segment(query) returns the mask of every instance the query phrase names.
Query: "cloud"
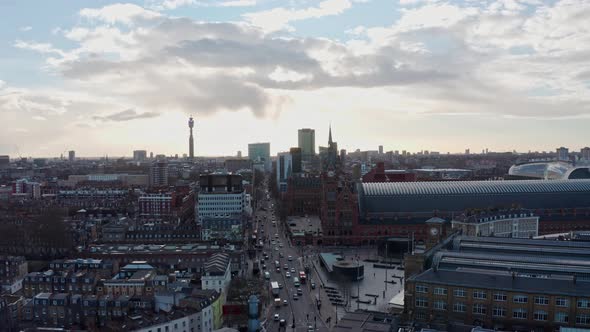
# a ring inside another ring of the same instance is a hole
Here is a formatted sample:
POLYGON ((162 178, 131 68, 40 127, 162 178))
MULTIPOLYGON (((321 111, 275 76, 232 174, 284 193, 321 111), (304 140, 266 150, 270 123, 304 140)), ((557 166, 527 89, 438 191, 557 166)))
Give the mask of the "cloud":
POLYGON ((81 12, 100 24, 83 20, 81 24, 62 31, 63 35, 76 45, 74 49, 62 50, 49 43, 15 41, 15 47, 45 54, 49 65, 77 92, 76 98, 55 94, 60 101, 72 100, 65 106, 48 101, 33 93, 22 94, 3 105, 39 110, 43 107, 103 121, 121 121, 172 112, 211 114, 216 112, 248 110, 257 117, 276 116, 293 95, 317 90, 337 88, 381 89, 402 101, 411 100, 421 104, 416 109, 422 114, 494 114, 502 116, 548 118, 582 116, 587 113, 590 96, 585 78, 589 73, 590 37, 586 18, 590 12, 590 6, 582 1, 565 0, 552 5, 538 5, 535 11, 522 11, 520 6, 532 5, 521 0, 516 7, 503 0, 500 12, 494 2, 481 6, 468 2, 461 4, 423 2, 403 9, 398 20, 390 26, 380 27, 361 26, 350 31, 348 41, 342 42, 325 38, 301 38, 296 36, 269 34, 272 30, 287 28, 289 22, 339 13, 351 7, 349 1, 323 1, 317 6, 304 9, 277 8, 269 11, 249 14, 248 19, 260 22, 223 23, 199 22, 186 18, 172 18, 162 15, 144 14, 136 8, 122 17, 107 7, 81 12), (264 17, 273 12, 277 14, 274 23, 266 25, 264 17), (111 109, 124 109, 124 115, 108 114, 111 109), (528 51, 514 53, 515 48, 528 51))
POLYGON ((243 17, 252 24, 259 27, 268 32, 270 32, 292 28, 288 25, 291 22, 309 19, 313 18, 317 19, 326 16, 338 15, 351 8, 353 3, 349 0, 325 0, 320 2, 317 7, 310 7, 302 9, 289 9, 280 7, 269 10, 244 14, 243 17))
POLYGON ((219 4, 219 6, 224 7, 241 7, 254 6, 258 3, 257 2, 256 0, 236 0, 232 1, 224 1, 219 4))
POLYGON ((24 26, 18 29, 22 32, 27 32, 32 30, 32 27, 30 26, 24 26))
POLYGON ((133 120, 140 119, 153 118, 159 116, 159 114, 153 112, 149 112, 139 113, 133 109, 128 109, 123 111, 115 113, 105 116, 94 116, 93 119, 101 121, 111 121, 120 122, 133 120))
POLYGON ((160 13, 146 9, 140 6, 133 4, 126 4, 116 3, 100 8, 84 8, 79 13, 80 16, 91 21, 97 21, 102 23, 113 24, 120 23, 128 26, 140 21, 148 21, 161 17, 160 13))

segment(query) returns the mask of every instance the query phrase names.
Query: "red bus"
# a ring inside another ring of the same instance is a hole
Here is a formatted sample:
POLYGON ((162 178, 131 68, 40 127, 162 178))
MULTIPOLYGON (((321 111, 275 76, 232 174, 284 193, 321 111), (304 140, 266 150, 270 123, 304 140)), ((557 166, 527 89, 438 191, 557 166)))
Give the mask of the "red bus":
POLYGON ((304 284, 306 283, 306 275, 304 271, 300 271, 299 274, 299 278, 301 283, 304 284))

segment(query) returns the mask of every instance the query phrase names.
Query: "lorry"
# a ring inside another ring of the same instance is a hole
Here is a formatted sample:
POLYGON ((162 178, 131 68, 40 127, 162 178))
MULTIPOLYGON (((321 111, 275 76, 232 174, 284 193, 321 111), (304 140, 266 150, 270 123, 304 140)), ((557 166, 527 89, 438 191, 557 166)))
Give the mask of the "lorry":
POLYGON ((282 303, 281 299, 280 298, 276 298, 275 297, 274 302, 275 307, 281 307, 282 303))

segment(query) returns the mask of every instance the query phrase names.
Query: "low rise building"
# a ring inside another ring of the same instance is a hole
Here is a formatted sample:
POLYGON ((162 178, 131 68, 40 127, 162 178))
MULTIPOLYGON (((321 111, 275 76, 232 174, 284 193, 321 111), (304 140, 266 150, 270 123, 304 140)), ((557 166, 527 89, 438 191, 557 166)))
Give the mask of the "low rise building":
POLYGON ((493 213, 466 215, 462 215, 454 218, 451 222, 452 228, 461 230, 463 235, 474 236, 492 236, 501 237, 524 238, 530 238, 538 236, 539 228, 539 217, 528 211, 520 210, 513 211, 504 211, 493 213))
POLYGON ((409 321, 419 326, 448 330, 450 326, 470 325, 499 330, 528 331, 554 331, 564 327, 584 328, 590 324, 590 242, 559 241, 493 237, 470 237, 455 233, 432 247, 424 253, 415 253, 405 257, 405 314, 409 321))
POLYGON ((23 280, 28 271, 28 266, 24 256, 14 256, 0 255, 0 284, 2 288, 2 291, 11 294, 13 294, 22 289, 23 280))

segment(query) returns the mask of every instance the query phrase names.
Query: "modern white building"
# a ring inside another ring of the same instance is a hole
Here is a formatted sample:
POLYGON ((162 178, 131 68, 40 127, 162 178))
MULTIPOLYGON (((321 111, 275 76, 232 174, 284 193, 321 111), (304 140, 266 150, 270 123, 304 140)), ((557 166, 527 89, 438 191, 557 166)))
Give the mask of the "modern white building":
POLYGON ((461 216, 451 221, 453 229, 461 229, 463 235, 472 236, 481 236, 485 237, 489 236, 500 237, 523 238, 530 238, 538 236, 538 231, 539 217, 528 211, 518 211, 514 212, 508 211, 492 215, 485 215, 461 216))
POLYGON ((242 237, 243 224, 248 215, 249 210, 248 205, 250 201, 246 196, 242 184, 242 178, 240 175, 228 174, 211 174, 201 176, 199 183, 200 189, 197 197, 195 210, 196 214, 197 222, 201 227, 201 237, 203 240, 220 239, 236 239, 242 237))
POLYGON ((133 316, 129 316, 129 318, 132 322, 132 326, 135 325, 133 320, 141 321, 143 327, 132 329, 129 331, 140 332, 165 332, 163 331, 175 332, 202 331, 199 323, 201 312, 192 309, 190 312, 183 312, 189 310, 182 310, 177 310, 166 315, 152 317, 148 318, 142 315, 133 316))
POLYGON ((231 280, 231 261, 230 256, 226 253, 216 253, 211 256, 205 264, 202 276, 201 277, 201 288, 204 290, 215 290, 221 295, 219 300, 221 305, 225 304, 226 296, 231 280))

